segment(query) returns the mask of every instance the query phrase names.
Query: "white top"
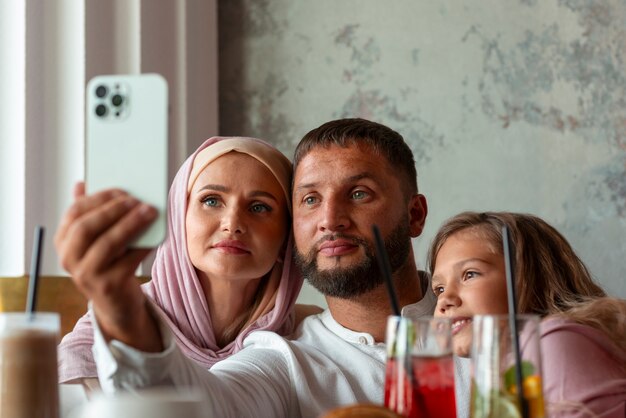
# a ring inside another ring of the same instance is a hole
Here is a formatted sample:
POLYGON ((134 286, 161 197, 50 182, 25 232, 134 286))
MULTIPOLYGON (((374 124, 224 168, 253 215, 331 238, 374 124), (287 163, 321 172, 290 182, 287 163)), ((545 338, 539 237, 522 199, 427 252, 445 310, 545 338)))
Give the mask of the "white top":
MULTIPOLYGON (((171 333, 161 320, 160 325, 165 351, 156 354, 140 352, 115 340, 107 344, 94 320, 95 341, 93 350, 102 387, 105 392, 169 385, 202 387, 209 395, 211 403, 207 416, 224 417, 318 417, 326 411, 337 406, 359 403, 383 404, 383 397, 386 351, 385 344, 375 342, 370 334, 351 331, 335 321, 327 309, 321 314, 306 318, 290 340, 271 332, 259 331, 251 333, 244 342, 244 349, 215 365, 208 371, 185 357, 176 346, 171 333)), ((433 313, 435 302, 433 293, 426 290, 425 297, 413 306, 429 315, 433 313)))

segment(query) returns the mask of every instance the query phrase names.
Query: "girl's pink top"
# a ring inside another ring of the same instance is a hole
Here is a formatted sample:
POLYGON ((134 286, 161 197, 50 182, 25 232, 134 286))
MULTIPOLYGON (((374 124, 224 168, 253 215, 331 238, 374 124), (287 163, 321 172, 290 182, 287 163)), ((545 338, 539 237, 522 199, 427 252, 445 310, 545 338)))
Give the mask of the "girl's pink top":
POLYGON ((581 417, 626 418, 626 353, 621 350, 602 332, 594 328, 561 318, 551 318, 542 322, 540 343, 542 359, 544 391, 547 413, 551 418, 568 417, 581 417))

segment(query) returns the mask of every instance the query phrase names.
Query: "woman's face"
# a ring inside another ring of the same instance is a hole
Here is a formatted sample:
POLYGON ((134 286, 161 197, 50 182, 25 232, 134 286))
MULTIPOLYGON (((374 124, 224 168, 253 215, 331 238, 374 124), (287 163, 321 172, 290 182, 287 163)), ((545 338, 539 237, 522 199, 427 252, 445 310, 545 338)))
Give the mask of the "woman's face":
POLYGON ((435 316, 452 318, 453 345, 455 354, 466 357, 470 355, 472 335, 472 316, 479 314, 504 314, 508 313, 504 260, 500 252, 496 251, 476 227, 459 231, 445 241, 437 255, 432 280, 432 288, 438 298, 435 316))
POLYGON ((199 273, 210 279, 231 280, 244 280, 257 279, 268 273, 274 264, 286 239, 289 223, 288 210, 285 195, 279 183, 267 167, 251 156, 236 152, 230 152, 211 162, 199 175, 190 193, 186 219, 187 249, 192 263, 199 273))

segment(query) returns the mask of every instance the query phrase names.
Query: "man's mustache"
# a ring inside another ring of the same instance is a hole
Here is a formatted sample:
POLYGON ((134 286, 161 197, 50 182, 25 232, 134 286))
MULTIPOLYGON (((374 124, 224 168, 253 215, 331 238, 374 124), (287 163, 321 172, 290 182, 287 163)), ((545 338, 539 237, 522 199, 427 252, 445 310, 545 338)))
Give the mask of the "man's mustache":
POLYGON ((352 235, 340 233, 334 233, 332 234, 328 234, 322 237, 315 243, 314 248, 318 249, 321 245, 323 243, 327 241, 334 241, 338 239, 342 239, 350 241, 352 244, 366 247, 367 248, 369 247, 369 243, 363 238, 352 235))

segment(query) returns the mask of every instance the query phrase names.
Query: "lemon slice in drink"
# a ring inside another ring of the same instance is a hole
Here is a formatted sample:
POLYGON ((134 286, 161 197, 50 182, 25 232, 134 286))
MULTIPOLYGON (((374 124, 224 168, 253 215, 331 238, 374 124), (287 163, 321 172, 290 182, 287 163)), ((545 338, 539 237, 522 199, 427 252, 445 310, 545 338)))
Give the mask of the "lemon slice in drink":
POLYGON ((492 417, 505 418, 521 418, 521 414, 516 404, 507 398, 503 396, 499 396, 492 400, 494 401, 493 406, 494 406, 493 411, 492 417))
POLYGON ((515 402, 505 394, 495 390, 491 391, 486 397, 479 393, 480 392, 473 387, 470 409, 470 417, 508 418, 521 418, 521 414, 515 402))

